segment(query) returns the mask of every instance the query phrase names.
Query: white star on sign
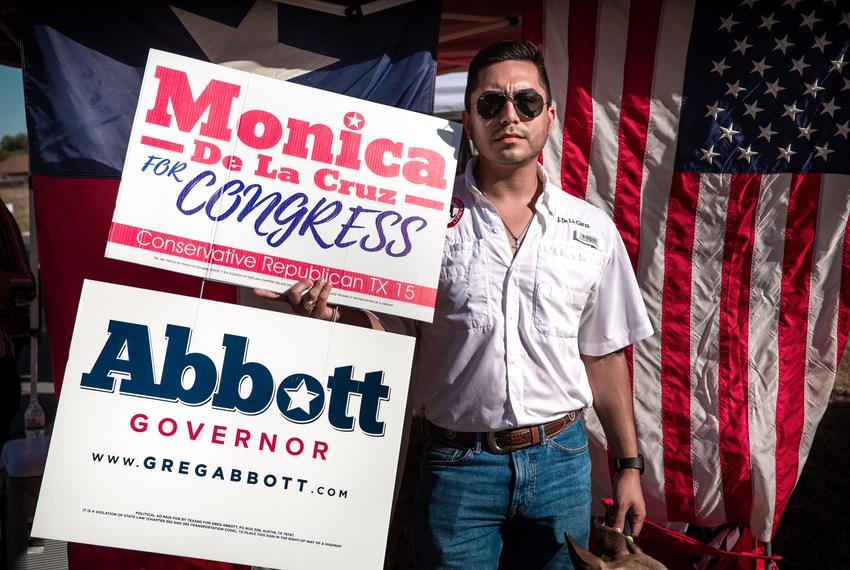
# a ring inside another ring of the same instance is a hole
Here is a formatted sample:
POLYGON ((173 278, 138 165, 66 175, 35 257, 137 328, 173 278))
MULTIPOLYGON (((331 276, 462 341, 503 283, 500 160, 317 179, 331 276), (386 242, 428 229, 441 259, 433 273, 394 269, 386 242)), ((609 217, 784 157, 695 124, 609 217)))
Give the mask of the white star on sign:
POLYGON ((850 119, 843 124, 836 124, 836 128, 838 129, 838 135, 842 136, 843 138, 848 139, 848 134, 850 134, 850 119))
POLYGON ((779 81, 778 79, 773 82, 765 82, 767 92, 775 98, 777 97, 778 92, 786 88, 779 86, 779 81))
POLYGON ((747 50, 753 46, 747 43, 748 36, 744 36, 743 40, 737 41, 739 40, 734 40, 735 45, 736 43, 736 48, 733 49, 734 52, 740 52, 743 56, 747 50))
POLYGON ((266 0, 257 0, 240 24, 235 28, 178 8, 171 8, 211 62, 277 79, 290 79, 333 64, 337 59, 283 44, 278 41, 278 8, 276 3, 266 0))
POLYGON ((758 154, 757 152, 751 150, 751 144, 745 149, 741 147, 738 147, 738 150, 741 156, 739 158, 744 160, 748 163, 750 163, 752 157, 758 154))
POLYGON ((755 120, 758 112, 763 111, 763 108, 758 108, 756 103, 750 104, 745 104, 747 111, 744 112, 744 116, 745 115, 751 116, 755 120))
POLYGON ((825 143, 822 147, 818 146, 815 146, 816 151, 816 155, 821 158, 825 161, 828 159, 829 154, 836 151, 828 149, 828 143, 825 143))
POLYGON ((753 67, 753 72, 757 73, 761 76, 763 76, 766 70, 771 68, 771 66, 765 63, 766 57, 763 57, 761 61, 755 61, 754 59, 752 63, 753 67))
POLYGON ((350 112, 344 116, 347 127, 353 130, 359 130, 365 121, 363 116, 359 113, 355 112, 350 112))
POLYGON ((806 126, 799 126, 798 129, 800 132, 799 138, 801 137, 807 139, 805 140, 810 140, 810 136, 817 131, 810 125, 806 126))
POLYGON ((844 85, 841 90, 841 91, 850 90, 850 79, 847 78, 843 78, 844 85))
POLYGON ((845 62, 842 54, 837 60, 831 60, 832 70, 836 70, 839 74, 843 71, 843 67, 849 62, 845 62))
POLYGON ((725 63, 725 58, 722 58, 719 62, 712 61, 713 67, 711 72, 716 72, 722 77, 725 70, 731 67, 725 63))
POLYGON ((797 72, 802 76, 805 68, 811 66, 803 61, 805 56, 801 56, 800 58, 796 60, 792 59, 792 66, 793 70, 797 72))
POLYGON ((842 24, 846 25, 850 30, 850 13, 843 13, 842 16, 842 24))
POLYGON ((731 33, 731 28, 739 22, 733 20, 733 15, 731 15, 727 18, 721 18, 721 25, 717 30, 726 29, 726 31, 731 33))
POLYGON ((824 112, 830 115, 830 117, 834 117, 834 112, 841 108, 835 104, 835 98, 832 98, 831 100, 822 104, 823 108, 824 108, 824 112))
POLYGON ((787 48, 792 47, 794 44, 788 41, 788 33, 783 39, 775 39, 776 45, 773 51, 780 50, 785 55, 787 48))
POLYGON ((703 154, 699 161, 705 161, 709 164, 711 164, 715 157, 719 156, 719 153, 713 152, 714 144, 707 149, 700 149, 703 154))
POLYGON ((719 113, 725 111, 725 108, 721 108, 718 101, 713 105, 706 105, 707 111, 705 115, 706 117, 711 116, 716 121, 719 113))
POLYGON ((822 53, 825 51, 825 47, 833 42, 831 42, 826 39, 826 32, 823 35, 815 38, 814 42, 814 46, 818 48, 822 53))
POLYGON ((306 382, 302 379, 298 386, 294 389, 288 388, 284 389, 290 400, 287 406, 287 412, 288 412, 295 408, 299 408, 306 413, 310 414, 310 405, 313 399, 319 396, 319 393, 310 391, 306 386, 306 382))
POLYGON ((727 127, 721 127, 721 131, 724 131, 720 138, 722 139, 726 139, 732 143, 733 136, 739 133, 739 131, 734 130, 734 126, 735 125, 731 124, 727 127))
POLYGON ((796 4, 800 2, 802 0, 786 0, 783 4, 783 6, 787 5, 794 9, 796 8, 796 4))
POLYGON ((797 108, 793 103, 791 106, 787 105, 782 105, 785 107, 785 111, 782 116, 790 116, 792 120, 795 120, 796 114, 802 112, 802 109, 797 108))
POLYGON ((736 97, 741 92, 746 91, 746 88, 740 87, 740 79, 734 83, 726 83, 727 87, 725 94, 730 94, 736 97))
POLYGON ((818 80, 815 80, 812 84, 804 83, 806 87, 804 95, 811 95, 816 98, 818 92, 824 90, 824 87, 818 85, 818 80))
POLYGON ((786 149, 784 149, 780 147, 777 151, 781 154, 781 159, 783 159, 789 162, 792 155, 796 154, 796 151, 792 151, 791 148, 791 147, 790 143, 786 149))
POLYGON ((753 6, 756 0, 741 0, 741 6, 747 5, 749 8, 753 8, 753 6))
POLYGON ((815 12, 814 10, 808 15, 802 15, 802 26, 805 26, 812 30, 815 23, 821 21, 820 19, 815 17, 815 12))
POLYGON ((777 134, 777 131, 773 131, 769 125, 766 127, 758 127, 761 133, 757 138, 763 138, 770 142, 771 137, 775 134, 777 134))

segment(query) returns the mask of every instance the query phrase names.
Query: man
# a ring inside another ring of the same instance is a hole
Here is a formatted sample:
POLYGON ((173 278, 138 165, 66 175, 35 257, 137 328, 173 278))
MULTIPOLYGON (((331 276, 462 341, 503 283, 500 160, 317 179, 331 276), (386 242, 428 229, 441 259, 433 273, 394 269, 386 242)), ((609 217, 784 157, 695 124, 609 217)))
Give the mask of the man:
POLYGON ((629 373, 622 349, 652 333, 624 247, 611 221, 599 210, 549 184, 537 160, 555 118, 548 81, 537 48, 524 42, 502 42, 483 49, 470 64, 463 123, 478 154, 455 184, 452 221, 446 238, 433 325, 328 306, 329 283, 299 282, 283 295, 257 293, 285 300, 300 314, 417 335, 413 390, 415 406, 425 419, 425 441, 413 515, 416 564, 424 568, 497 568, 503 548, 510 567, 570 568, 564 533, 569 531, 578 542, 587 544, 590 518, 590 464, 581 410, 593 404, 619 468, 613 482, 616 511, 612 524, 621 530, 628 515, 635 535, 639 532, 645 513, 639 478, 643 463, 637 452, 629 373))

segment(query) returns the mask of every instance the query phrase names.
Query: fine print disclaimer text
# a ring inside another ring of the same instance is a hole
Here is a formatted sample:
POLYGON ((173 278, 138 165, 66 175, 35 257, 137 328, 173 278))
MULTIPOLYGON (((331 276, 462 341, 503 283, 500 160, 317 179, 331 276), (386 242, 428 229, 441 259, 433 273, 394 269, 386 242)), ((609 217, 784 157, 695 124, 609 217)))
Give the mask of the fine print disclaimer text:
POLYGON ((300 537, 291 532, 225 523, 188 517, 182 517, 141 511, 129 512, 119 512, 83 507, 82 512, 97 516, 108 516, 120 518, 141 520, 168 525, 185 526, 235 534, 258 536, 270 539, 281 540, 299 543, 309 544, 322 547, 339 548, 343 546, 336 543, 300 537))

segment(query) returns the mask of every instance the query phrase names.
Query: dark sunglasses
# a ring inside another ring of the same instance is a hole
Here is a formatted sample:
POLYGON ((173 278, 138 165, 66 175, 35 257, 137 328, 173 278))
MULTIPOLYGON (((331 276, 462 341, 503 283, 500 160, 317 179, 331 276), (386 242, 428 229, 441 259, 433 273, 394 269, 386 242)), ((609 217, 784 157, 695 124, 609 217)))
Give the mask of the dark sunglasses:
POLYGON ((527 119, 533 119, 540 115, 545 103, 543 97, 533 89, 525 89, 513 93, 493 91, 483 93, 476 102, 476 110, 480 117, 486 120, 492 119, 501 113, 510 99, 520 115, 527 119))

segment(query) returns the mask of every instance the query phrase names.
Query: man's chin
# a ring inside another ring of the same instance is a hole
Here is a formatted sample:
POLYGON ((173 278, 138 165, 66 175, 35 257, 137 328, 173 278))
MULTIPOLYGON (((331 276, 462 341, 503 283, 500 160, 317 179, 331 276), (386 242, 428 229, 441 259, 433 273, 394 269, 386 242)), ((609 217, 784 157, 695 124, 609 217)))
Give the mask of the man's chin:
POLYGON ((493 158, 493 162, 500 165, 509 166, 516 166, 525 164, 531 161, 536 161, 537 157, 537 154, 530 154, 527 152, 518 153, 502 153, 496 154, 493 158))

